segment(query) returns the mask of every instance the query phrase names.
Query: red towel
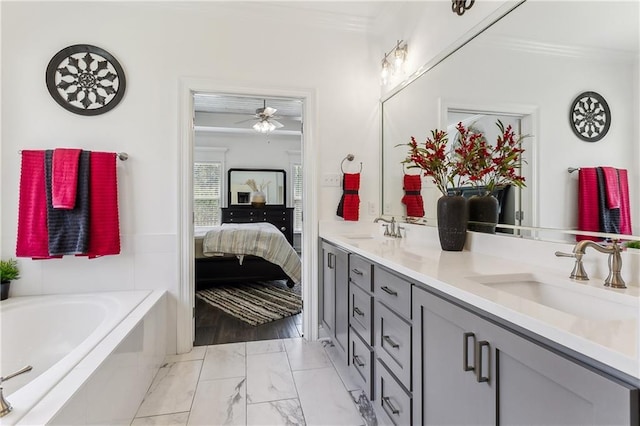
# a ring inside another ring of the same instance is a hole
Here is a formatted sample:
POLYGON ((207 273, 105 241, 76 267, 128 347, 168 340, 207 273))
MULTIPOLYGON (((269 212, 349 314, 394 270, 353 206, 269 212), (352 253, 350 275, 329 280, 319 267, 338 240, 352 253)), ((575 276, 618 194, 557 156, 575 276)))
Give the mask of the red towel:
POLYGON ((72 209, 75 207, 77 186, 78 182, 78 169, 81 150, 79 149, 60 148, 54 150, 52 164, 52 178, 51 182, 52 198, 52 204, 54 209, 72 209))
POLYGON ((360 182, 360 173, 351 174, 345 173, 343 176, 343 193, 337 209, 337 215, 344 218, 344 220, 351 221, 357 221, 359 218, 359 205, 360 201, 358 193, 360 182))
POLYGON ((607 205, 609 209, 620 208, 620 201, 621 196, 620 192, 620 188, 617 169, 610 167, 602 167, 605 182, 606 194, 607 205))
POLYGON ((423 217, 425 213, 423 199, 420 193, 421 189, 421 175, 406 175, 405 173, 403 181, 403 186, 405 193, 401 201, 406 205, 406 215, 412 217, 423 217))
POLYGON ((47 204, 45 186, 45 151, 22 150, 18 221, 16 251, 16 257, 28 257, 44 259, 49 258, 48 243, 47 212, 47 204))
MULTIPOLYGON (((578 229, 585 231, 600 232, 598 193, 597 173, 595 168, 588 168, 582 167, 579 171, 578 215, 578 229)), ((600 238, 580 235, 576 235, 576 241, 587 240, 600 241, 600 238)))
POLYGON ((626 169, 617 169, 618 174, 620 197, 620 234, 632 235, 632 230, 629 196, 628 181, 628 174, 626 169))
POLYGON ((116 157, 114 153, 102 152, 92 152, 90 164, 90 226, 88 256, 92 258, 105 255, 115 255, 120 253, 120 245, 119 222, 117 191, 116 157))

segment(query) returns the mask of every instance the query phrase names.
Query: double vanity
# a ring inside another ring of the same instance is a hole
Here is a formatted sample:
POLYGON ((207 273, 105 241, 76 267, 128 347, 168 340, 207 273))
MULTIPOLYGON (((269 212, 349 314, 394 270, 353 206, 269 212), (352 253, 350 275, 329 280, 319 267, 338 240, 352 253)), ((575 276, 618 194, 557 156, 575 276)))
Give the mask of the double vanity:
MULTIPOLYGON (((571 263, 566 263, 566 274, 553 267, 541 267, 547 260, 527 262, 526 243, 513 238, 505 244, 504 237, 470 234, 467 245, 473 249, 460 252, 445 252, 440 249, 435 228, 408 225, 405 238, 387 237, 373 228, 333 225, 320 228, 319 266, 321 293, 320 315, 322 325, 374 404, 383 424, 407 425, 416 424, 533 424, 540 425, 563 424, 638 425, 640 421, 640 389, 639 289, 636 281, 623 290, 605 288, 596 277, 585 284, 568 279, 571 263), (480 246, 478 239, 488 241, 487 247, 512 246, 513 256, 496 255, 490 250, 473 250, 480 246)), ((549 251, 549 264, 553 262, 555 252, 549 251)))

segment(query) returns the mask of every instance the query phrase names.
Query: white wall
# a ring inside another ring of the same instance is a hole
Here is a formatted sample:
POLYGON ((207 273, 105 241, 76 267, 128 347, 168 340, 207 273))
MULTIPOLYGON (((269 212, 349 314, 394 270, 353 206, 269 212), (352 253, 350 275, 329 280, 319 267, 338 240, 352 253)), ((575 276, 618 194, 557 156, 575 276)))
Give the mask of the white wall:
MULTIPOLYGON (((206 78, 236 86, 316 89, 318 117, 312 117, 320 153, 317 164, 320 174, 338 172, 341 159, 350 151, 365 164, 365 176, 372 184, 362 186, 362 201, 377 200, 378 165, 378 84, 374 61, 369 55, 368 39, 362 32, 346 32, 282 15, 282 20, 257 13, 226 11, 226 3, 74 2, 62 3, 40 2, 1 2, 2 34, 2 257, 13 257, 15 250, 20 150, 65 147, 128 152, 131 159, 118 165, 122 254, 91 260, 68 257, 61 260, 35 261, 19 259, 23 277, 12 286, 12 295, 160 288, 171 292, 169 323, 175 324, 175 302, 178 290, 177 221, 179 208, 177 195, 179 138, 178 121, 179 81, 181 77, 206 78), (69 113, 53 101, 44 84, 44 72, 50 58, 62 48, 82 42, 105 48, 121 62, 127 77, 127 92, 119 106, 104 115, 85 117, 69 113)), ((319 188, 319 219, 333 219, 340 192, 334 188, 319 188)), ((170 330, 169 343, 175 345, 175 330, 170 330)))

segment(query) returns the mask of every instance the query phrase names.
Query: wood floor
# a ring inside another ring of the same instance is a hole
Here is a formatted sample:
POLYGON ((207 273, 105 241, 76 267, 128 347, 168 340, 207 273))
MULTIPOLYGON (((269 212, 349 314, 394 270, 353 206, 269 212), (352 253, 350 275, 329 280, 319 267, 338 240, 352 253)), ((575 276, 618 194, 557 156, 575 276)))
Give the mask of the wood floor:
POLYGON ((195 316, 195 346, 252 341, 301 337, 302 323, 302 313, 258 326, 252 326, 197 298, 196 297, 195 316))

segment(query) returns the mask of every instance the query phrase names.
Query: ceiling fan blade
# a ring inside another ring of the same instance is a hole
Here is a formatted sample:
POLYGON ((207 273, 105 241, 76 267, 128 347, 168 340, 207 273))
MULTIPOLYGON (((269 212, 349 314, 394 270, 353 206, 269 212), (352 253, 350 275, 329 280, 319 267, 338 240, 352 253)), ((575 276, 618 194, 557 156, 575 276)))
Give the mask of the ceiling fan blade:
POLYGON ((265 107, 263 113, 261 114, 264 114, 266 116, 272 116, 276 113, 277 109, 270 107, 265 107))
POLYGON ((277 127, 275 128, 281 128, 285 126, 279 122, 275 120, 271 119, 272 120, 267 120, 271 123, 277 127))
POLYGON ((253 117, 255 118, 251 118, 235 122, 234 124, 239 124, 248 122, 252 121, 256 121, 256 119, 260 120, 259 119, 258 117, 253 117))

